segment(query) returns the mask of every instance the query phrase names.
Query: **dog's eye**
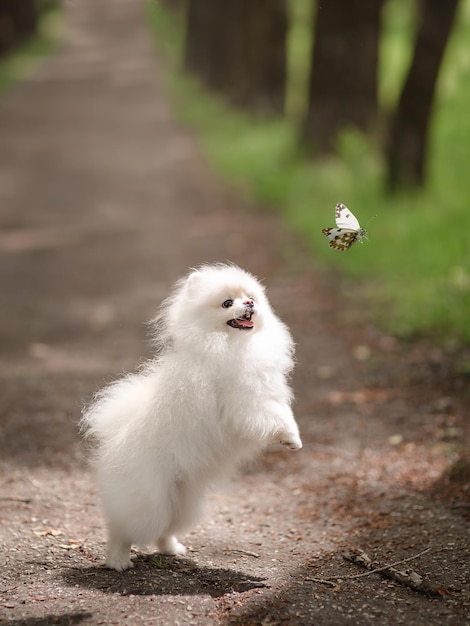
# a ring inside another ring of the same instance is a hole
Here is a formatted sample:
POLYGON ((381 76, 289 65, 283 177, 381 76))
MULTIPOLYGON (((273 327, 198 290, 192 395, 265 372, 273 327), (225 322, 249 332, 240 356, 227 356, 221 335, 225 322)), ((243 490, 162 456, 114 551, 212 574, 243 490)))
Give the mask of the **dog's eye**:
POLYGON ((222 303, 222 307, 227 309, 233 306, 233 300, 229 299, 228 299, 222 303))

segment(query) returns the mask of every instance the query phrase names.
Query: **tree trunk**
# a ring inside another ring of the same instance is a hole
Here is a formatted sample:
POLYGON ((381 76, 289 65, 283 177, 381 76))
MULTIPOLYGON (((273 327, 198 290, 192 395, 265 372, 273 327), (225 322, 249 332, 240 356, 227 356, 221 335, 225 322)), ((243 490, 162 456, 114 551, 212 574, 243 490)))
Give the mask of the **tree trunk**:
POLYGON ((421 13, 413 59, 394 115, 391 121, 387 148, 388 180, 388 189, 392 192, 401 188, 423 186, 425 178, 425 170, 430 122, 437 80, 441 63, 451 31, 459 0, 422 0, 421 13))
POLYGON ((36 30, 37 22, 37 14, 35 0, 1 0, 0 5, 0 55, 8 52, 11 48, 34 34, 36 30))
POLYGON ((214 62, 212 54, 212 39, 215 29, 216 19, 220 10, 220 3, 216 0, 188 0, 187 11, 187 25, 185 42, 184 63, 185 69, 199 78, 208 84, 214 62))
POLYGON ((309 86, 309 98, 307 112, 303 127, 302 143, 311 154, 323 155, 335 152, 335 145, 338 133, 346 128, 353 127, 365 132, 370 132, 376 129, 378 110, 377 80, 378 68, 378 50, 380 27, 380 18, 383 0, 328 0, 319 4, 315 16, 315 29, 312 61, 309 86))
POLYGON ((222 2, 218 0, 189 0, 185 54, 185 67, 204 81, 207 86, 224 94, 235 104, 263 112, 283 113, 284 107, 286 76, 286 49, 287 21, 286 0, 237 0, 233 2, 222 2))
POLYGON ((259 111, 282 114, 284 110, 286 79, 286 41, 288 24, 285 0, 237 0, 238 8, 236 34, 233 40, 234 46, 232 60, 234 69, 230 96, 235 103, 259 111), (245 3, 244 11, 239 9, 245 3))

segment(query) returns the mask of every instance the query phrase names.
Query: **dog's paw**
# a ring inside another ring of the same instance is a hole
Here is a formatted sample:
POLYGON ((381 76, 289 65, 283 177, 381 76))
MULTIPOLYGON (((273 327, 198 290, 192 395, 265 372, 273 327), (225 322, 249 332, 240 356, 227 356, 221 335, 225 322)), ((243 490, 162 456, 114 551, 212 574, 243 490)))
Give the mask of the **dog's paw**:
POLYGON ((131 546, 129 542, 123 541, 118 537, 114 536, 109 538, 106 565, 109 569, 113 569, 117 571, 123 571, 133 567, 134 565, 130 558, 130 550, 131 546))
POLYGON ((122 556, 114 555, 109 555, 106 561, 106 567, 120 572, 134 567, 134 563, 131 560, 128 555, 120 555, 122 556))
POLYGON ((297 434, 293 433, 284 433, 282 436, 280 441, 281 445, 285 446, 291 450, 298 450, 302 448, 302 442, 300 438, 297 434))
POLYGON ((173 536, 161 538, 157 541, 157 548, 159 553, 165 555, 182 555, 186 554, 186 547, 182 544, 173 536))

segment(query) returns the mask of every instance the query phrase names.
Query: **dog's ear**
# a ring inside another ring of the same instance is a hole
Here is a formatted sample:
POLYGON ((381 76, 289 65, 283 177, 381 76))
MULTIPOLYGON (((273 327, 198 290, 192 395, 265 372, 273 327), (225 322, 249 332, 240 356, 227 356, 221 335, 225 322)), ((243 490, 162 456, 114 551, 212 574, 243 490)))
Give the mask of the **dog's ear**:
POLYGON ((186 291, 190 296, 196 294, 200 290, 200 286, 201 278, 199 270, 195 270, 186 278, 186 291))

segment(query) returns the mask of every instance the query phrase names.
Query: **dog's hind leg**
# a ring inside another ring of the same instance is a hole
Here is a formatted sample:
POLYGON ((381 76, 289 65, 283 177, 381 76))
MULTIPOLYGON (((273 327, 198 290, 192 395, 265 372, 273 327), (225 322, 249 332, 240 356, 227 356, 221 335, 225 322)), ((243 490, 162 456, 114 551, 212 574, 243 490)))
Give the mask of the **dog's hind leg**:
POLYGON ((186 547, 181 543, 177 539, 174 535, 166 535, 161 537, 157 541, 157 549, 160 554, 169 555, 184 555, 186 552, 186 547))
POLYGON ((130 558, 130 554, 131 542, 124 539, 116 533, 110 531, 108 540, 108 544, 106 566, 111 569, 122 571, 134 567, 134 565, 130 558))

